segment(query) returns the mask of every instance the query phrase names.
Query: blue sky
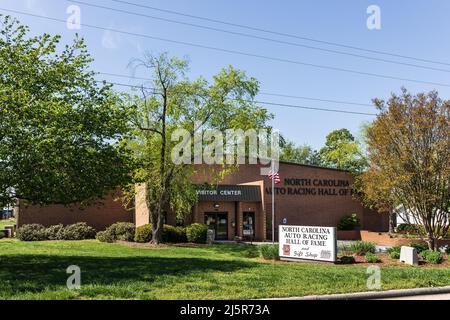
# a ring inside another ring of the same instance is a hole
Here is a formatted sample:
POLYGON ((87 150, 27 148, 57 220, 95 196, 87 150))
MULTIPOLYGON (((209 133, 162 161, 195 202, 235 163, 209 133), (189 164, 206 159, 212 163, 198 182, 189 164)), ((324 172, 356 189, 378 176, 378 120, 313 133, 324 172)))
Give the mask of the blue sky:
MULTIPOLYGON (((291 34, 370 49, 450 63, 449 52, 450 2, 434 0, 422 1, 400 0, 396 1, 380 0, 327 1, 323 0, 306 1, 216 0, 181 0, 161 1, 127 0, 136 3, 291 34), (381 12, 381 30, 369 30, 366 25, 368 5, 379 5, 381 12)), ((369 103, 373 97, 386 98, 392 92, 398 92, 403 85, 413 92, 437 89, 443 98, 449 98, 450 87, 384 79, 248 57, 92 29, 84 27, 79 31, 68 30, 64 24, 12 13, 31 27, 33 33, 61 34, 65 43, 70 42, 76 31, 86 38, 89 49, 95 60, 93 67, 96 71, 123 74, 131 74, 127 66, 132 58, 140 58, 145 51, 159 52, 168 51, 173 55, 190 57, 190 77, 195 78, 201 75, 209 79, 222 68, 230 64, 246 71, 261 82, 261 90, 265 92, 364 103, 369 103)), ((100 9, 78 4, 81 9, 82 23, 188 42, 279 58, 406 78, 450 84, 449 73, 374 61, 215 32, 100 9)), ((347 128, 357 135, 361 124, 374 118, 369 116, 333 113, 267 106, 276 116, 272 124, 287 137, 299 144, 306 143, 320 149, 327 133, 334 129, 347 128)), ((89 3, 117 8, 172 19, 308 45, 450 70, 450 65, 439 65, 374 54, 266 34, 116 3, 109 0, 79 0, 89 3)), ((66 9, 73 2, 62 0, 0 0, 0 7, 63 19, 67 19, 66 9)), ((258 100, 323 108, 329 108, 371 113, 375 112, 374 107, 339 104, 268 96, 259 96, 258 100)), ((109 81, 136 84, 140 81, 110 77, 103 77, 109 81)))

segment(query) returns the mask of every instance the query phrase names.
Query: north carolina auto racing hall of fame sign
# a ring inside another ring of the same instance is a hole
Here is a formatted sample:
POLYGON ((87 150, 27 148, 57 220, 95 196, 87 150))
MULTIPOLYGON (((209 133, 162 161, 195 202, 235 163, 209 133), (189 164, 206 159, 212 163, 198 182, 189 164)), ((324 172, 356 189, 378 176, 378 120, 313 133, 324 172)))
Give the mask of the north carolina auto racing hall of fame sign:
POLYGON ((337 247, 336 228, 330 227, 300 226, 279 225, 279 255, 282 260, 310 260, 332 262, 337 262, 337 247))

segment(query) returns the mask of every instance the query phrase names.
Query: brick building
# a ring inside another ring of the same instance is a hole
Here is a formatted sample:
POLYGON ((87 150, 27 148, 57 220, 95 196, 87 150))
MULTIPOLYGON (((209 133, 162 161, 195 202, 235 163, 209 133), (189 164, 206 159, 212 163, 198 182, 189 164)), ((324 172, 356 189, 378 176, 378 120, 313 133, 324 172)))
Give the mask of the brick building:
MULTIPOLYGON (((275 186, 275 219, 276 231, 279 224, 326 226, 336 226, 342 217, 355 213, 361 221, 361 229, 373 231, 386 231, 388 227, 388 216, 363 207, 361 203, 355 199, 352 188, 353 179, 350 173, 339 170, 281 162, 279 171, 282 183, 275 186)), ((198 192, 198 202, 194 207, 190 216, 185 219, 184 223, 205 223, 215 230, 217 240, 232 240, 236 237, 245 237, 260 241, 271 238, 271 180, 260 173, 261 165, 241 165, 238 170, 230 174, 217 186, 202 187, 205 183, 209 183, 211 175, 209 166, 199 166, 192 182, 200 186, 198 192)), ((33 223, 51 225, 60 223, 67 224, 78 222, 85 222, 100 231, 115 222, 123 221, 132 222, 139 226, 149 223, 150 219, 144 200, 144 188, 138 187, 135 209, 127 210, 111 195, 100 204, 86 208, 56 206, 42 207, 19 205, 18 226, 33 223)), ((169 214, 166 218, 167 223, 174 225, 178 223, 175 214, 169 214)))

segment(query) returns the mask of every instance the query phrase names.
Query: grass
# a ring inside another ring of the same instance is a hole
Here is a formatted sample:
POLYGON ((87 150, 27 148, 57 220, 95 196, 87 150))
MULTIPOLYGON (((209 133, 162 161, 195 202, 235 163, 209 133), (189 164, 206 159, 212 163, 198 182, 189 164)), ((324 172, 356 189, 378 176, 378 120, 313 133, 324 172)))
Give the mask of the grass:
POLYGON ((0 220, 0 229, 2 229, 6 226, 13 225, 17 224, 16 223, 15 219, 8 219, 6 220, 0 220))
MULTIPOLYGON (((2 239, 0 243, 0 299, 249 299, 367 291, 366 284, 367 280, 366 267, 355 265, 350 266, 304 263, 264 262, 257 258, 257 248, 243 245, 222 245, 191 247, 179 247, 175 246, 156 248, 133 247, 122 244, 106 244, 95 241, 82 241, 42 242, 26 243, 11 239, 2 239), (72 264, 81 267, 81 289, 74 291, 66 289, 66 268, 72 264)), ((382 290, 392 289, 450 285, 450 268, 410 267, 382 267, 382 290)))

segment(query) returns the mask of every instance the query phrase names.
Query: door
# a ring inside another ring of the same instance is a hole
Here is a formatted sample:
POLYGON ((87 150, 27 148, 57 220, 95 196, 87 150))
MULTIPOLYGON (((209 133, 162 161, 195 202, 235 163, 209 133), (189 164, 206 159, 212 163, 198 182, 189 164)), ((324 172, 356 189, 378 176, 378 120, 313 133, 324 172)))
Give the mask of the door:
POLYGON ((243 212, 243 236, 246 238, 254 239, 255 237, 256 228, 255 213, 253 212, 243 212))
POLYGON ((228 240, 228 213, 206 213, 205 216, 205 223, 208 227, 209 229, 213 229, 215 232, 215 236, 216 240, 228 240))

